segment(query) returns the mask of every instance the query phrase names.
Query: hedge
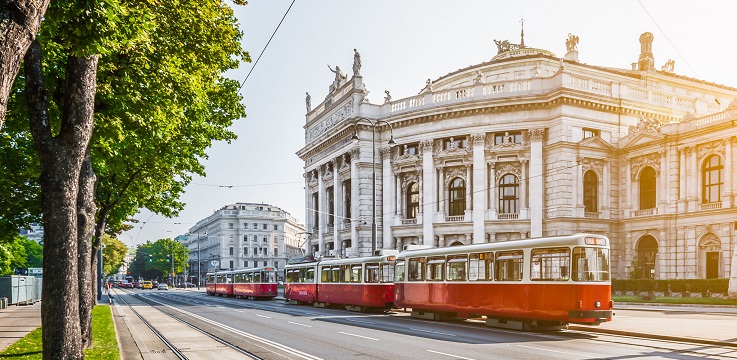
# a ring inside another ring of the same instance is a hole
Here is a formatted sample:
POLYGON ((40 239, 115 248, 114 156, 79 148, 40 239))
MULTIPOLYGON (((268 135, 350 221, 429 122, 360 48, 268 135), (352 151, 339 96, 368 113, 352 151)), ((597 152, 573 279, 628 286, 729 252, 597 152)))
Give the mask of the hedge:
POLYGON ((649 291, 662 292, 679 292, 702 293, 708 292, 715 293, 726 293, 728 290, 729 279, 675 279, 665 280, 643 279, 621 279, 617 280, 612 280, 612 291, 626 291, 645 292, 649 291))

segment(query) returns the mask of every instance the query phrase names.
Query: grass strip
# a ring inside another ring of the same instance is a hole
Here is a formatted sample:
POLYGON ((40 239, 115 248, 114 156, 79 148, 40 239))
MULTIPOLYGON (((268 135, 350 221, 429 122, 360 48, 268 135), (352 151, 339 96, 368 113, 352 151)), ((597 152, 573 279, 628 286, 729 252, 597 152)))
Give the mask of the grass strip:
MULTIPOLYGON (((106 305, 98 305, 93 308, 92 317, 92 325, 93 347, 84 351, 85 355, 85 359, 100 360, 107 360, 120 359, 120 355, 110 306, 106 305)), ((31 360, 42 359, 42 332, 40 327, 39 327, 0 353, 0 358, 9 358, 21 360, 31 360)))
POLYGON ((616 303, 619 302, 642 303, 680 304, 705 305, 716 305, 721 306, 728 305, 737 306, 737 300, 732 299, 716 298, 688 297, 655 297, 650 300, 645 300, 638 296, 626 295, 618 295, 616 296, 612 296, 612 300, 616 303))

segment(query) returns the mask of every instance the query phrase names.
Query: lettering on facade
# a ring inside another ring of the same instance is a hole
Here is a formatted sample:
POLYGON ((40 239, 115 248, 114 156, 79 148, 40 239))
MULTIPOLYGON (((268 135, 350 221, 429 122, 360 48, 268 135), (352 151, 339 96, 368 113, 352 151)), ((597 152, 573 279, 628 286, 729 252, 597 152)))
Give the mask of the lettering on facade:
POLYGON ((340 107, 332 114, 328 117, 322 121, 310 127, 310 128, 307 132, 307 140, 308 142, 313 140, 324 133, 335 125, 339 123, 347 118, 353 114, 353 98, 347 102, 347 103, 340 107))

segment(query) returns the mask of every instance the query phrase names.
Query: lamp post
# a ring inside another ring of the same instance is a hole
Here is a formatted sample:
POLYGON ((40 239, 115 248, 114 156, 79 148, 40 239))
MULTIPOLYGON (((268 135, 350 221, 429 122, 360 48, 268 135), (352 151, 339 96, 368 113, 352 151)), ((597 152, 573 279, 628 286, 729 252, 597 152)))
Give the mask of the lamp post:
MULTIPOLYGON (((198 275, 197 286, 198 290, 200 289, 201 275, 201 270, 200 272, 201 267, 200 248, 200 235, 198 232, 197 247, 197 254, 198 268, 197 266, 198 271, 198 275)), ((207 231, 205 231, 203 236, 207 236, 207 231)))
MULTIPOLYGON (((390 123, 383 120, 377 120, 373 121, 365 119, 371 126, 372 130, 372 193, 373 191, 372 200, 372 255, 376 254, 376 243, 377 245, 376 234, 377 229, 376 220, 376 175, 375 166, 376 162, 375 139, 375 128, 382 122, 388 125, 390 130, 390 139, 387 144, 392 148, 396 143, 393 137, 393 129, 390 123)), ((359 141, 357 130, 354 129, 354 134, 352 137, 352 141, 359 141)))

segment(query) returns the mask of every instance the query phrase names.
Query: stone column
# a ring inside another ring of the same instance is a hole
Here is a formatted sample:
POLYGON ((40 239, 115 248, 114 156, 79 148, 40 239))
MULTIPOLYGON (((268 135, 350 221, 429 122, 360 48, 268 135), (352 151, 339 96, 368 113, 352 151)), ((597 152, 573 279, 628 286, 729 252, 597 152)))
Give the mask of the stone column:
POLYGON ((582 198, 583 190, 582 192, 583 184, 582 185, 583 177, 583 168, 581 163, 584 159, 580 157, 575 160, 577 165, 572 168, 572 179, 571 200, 571 204, 572 208, 571 213, 573 218, 579 217, 583 217, 583 214, 579 214, 579 208, 583 203, 582 198))
POLYGON ((445 172, 443 167, 440 167, 439 170, 438 187, 439 199, 438 204, 439 202, 439 211, 444 218, 447 212, 446 206, 446 202, 447 196, 445 182, 445 172))
POLYGON ((603 190, 599 197, 599 207, 601 214, 601 218, 606 219, 610 219, 611 217, 610 211, 611 201, 610 195, 611 193, 610 187, 611 181, 611 172, 610 167, 611 165, 611 161, 604 161, 602 167, 602 174, 603 190))
POLYGON ((666 214, 668 205, 668 178, 667 155, 666 150, 662 150, 659 152, 661 156, 660 161, 660 165, 659 184, 657 189, 656 194, 658 198, 657 204, 658 210, 658 214, 666 214))
POLYGON ((473 243, 481 243, 485 242, 485 214, 487 207, 485 203, 487 197, 486 165, 484 152, 485 138, 485 134, 480 133, 471 135, 473 146, 473 183, 474 187, 473 200, 473 211, 472 215, 473 227, 473 243))
POLYGON ((423 245, 432 246, 434 237, 433 218, 434 213, 433 208, 436 202, 435 197, 435 170, 433 162, 433 140, 426 140, 421 142, 422 158, 422 191, 423 233, 423 245))
MULTIPOLYGON (((466 165, 466 188, 465 199, 466 205, 465 214, 470 218, 469 212, 473 209, 472 204, 473 206, 471 195, 472 187, 473 183, 471 178, 472 174, 471 165, 466 165)), ((467 218, 466 221, 471 220, 467 218)))
POLYGON ((678 148, 679 154, 679 174, 678 209, 678 213, 683 213, 687 211, 687 182, 685 152, 685 147, 678 148))
MULTIPOLYGON (((306 231, 311 232, 314 225, 312 222, 312 212, 314 207, 311 203, 311 196, 309 183, 310 181, 310 170, 303 175, 305 182, 304 188, 305 194, 305 204, 307 205, 305 208, 305 217, 306 231)), ((308 237, 308 235, 304 235, 308 237)))
POLYGON ((498 219, 497 213, 498 199, 498 195, 496 169, 496 162, 494 161, 489 162, 490 172, 489 186, 490 198, 489 208, 490 212, 489 217, 492 221, 498 219))
POLYGON ((351 246, 354 250, 358 250, 360 247, 360 241, 358 231, 358 226, 360 222, 359 204, 360 184, 358 165, 360 153, 360 148, 356 147, 350 150, 351 166, 350 170, 351 188, 351 246))
POLYGON ((731 208, 733 205, 732 197, 733 199, 733 181, 732 174, 733 170, 732 159, 732 137, 726 139, 725 154, 725 167, 724 165, 725 173, 724 189, 725 188, 724 194, 722 197, 723 201, 722 208, 731 208))
POLYGON ((341 254, 342 243, 339 235, 339 231, 342 224, 342 217, 340 212, 342 200, 342 194, 341 183, 339 177, 339 171, 338 160, 337 158, 332 161, 333 171, 333 189, 334 203, 333 210, 334 214, 333 235, 333 247, 336 254, 341 254))
POLYGON ((326 191, 325 186, 323 180, 323 164, 318 169, 318 201, 317 205, 318 217, 318 250, 321 255, 325 255, 324 233, 326 217, 325 218, 326 191))
POLYGON ((393 179, 394 177, 394 208, 395 206, 394 217, 396 218, 403 219, 406 217, 404 213, 405 213, 405 206, 403 203, 403 193, 401 187, 400 174, 394 174, 393 179))
POLYGON ((524 159, 520 161, 521 171, 521 175, 519 181, 520 186, 519 197, 519 219, 529 219, 529 200, 528 185, 529 179, 527 167, 528 167, 528 161, 524 159))
POLYGON ((381 249, 390 249, 392 236, 391 221, 395 212, 395 202, 393 197, 394 179, 394 175, 391 166, 391 148, 385 147, 380 150, 383 164, 383 176, 381 186, 382 192, 381 223, 383 236, 381 249))
POLYGON ((545 133, 545 128, 536 129, 530 130, 530 163, 529 186, 530 212, 530 237, 534 238, 543 236, 542 222, 543 218, 543 154, 542 149, 543 137, 545 133))
POLYGON ((690 155, 689 193, 689 211, 693 212, 698 210, 699 197, 699 190, 698 183, 700 176, 698 169, 697 158, 697 153, 696 148, 692 146, 688 148, 687 155, 690 155))
POLYGON ((625 162, 626 173, 625 186, 626 203, 625 204, 623 218, 630 218, 632 215, 633 204, 632 201, 632 185, 631 166, 631 162, 628 157, 625 162))

